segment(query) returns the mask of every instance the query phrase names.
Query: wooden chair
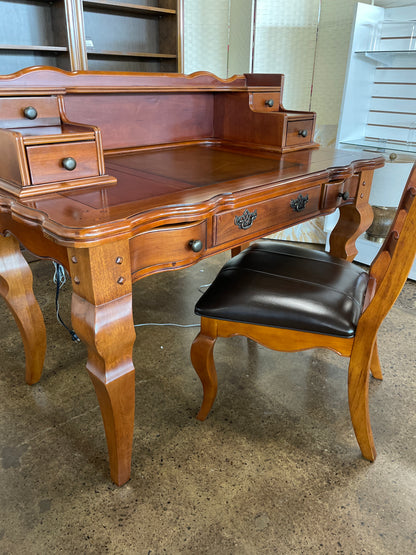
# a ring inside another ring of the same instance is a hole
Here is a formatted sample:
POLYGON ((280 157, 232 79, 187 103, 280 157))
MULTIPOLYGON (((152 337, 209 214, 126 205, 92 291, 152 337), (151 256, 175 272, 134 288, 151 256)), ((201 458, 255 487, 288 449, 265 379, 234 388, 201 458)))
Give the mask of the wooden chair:
POLYGON ((382 379, 377 347, 377 330, 397 298, 406 280, 414 259, 416 250, 416 162, 406 184, 392 227, 368 273, 353 263, 333 257, 329 254, 270 240, 263 240, 253 245, 226 263, 214 281, 198 302, 195 311, 201 318, 201 329, 192 346, 191 360, 203 386, 203 402, 197 418, 204 421, 212 406, 217 393, 217 378, 212 351, 217 337, 245 336, 271 349, 288 352, 324 347, 350 359, 348 374, 348 389, 349 407, 354 431, 364 458, 374 461, 376 454, 369 418, 368 391, 370 369, 374 378, 382 379))

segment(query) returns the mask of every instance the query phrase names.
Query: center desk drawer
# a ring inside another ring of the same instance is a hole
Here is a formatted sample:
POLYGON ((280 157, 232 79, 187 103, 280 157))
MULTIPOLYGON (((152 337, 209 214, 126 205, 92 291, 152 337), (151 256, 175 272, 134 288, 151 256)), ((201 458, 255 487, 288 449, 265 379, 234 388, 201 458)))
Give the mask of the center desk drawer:
POLYGON ((319 214, 321 191, 321 184, 306 189, 254 204, 245 207, 225 212, 214 216, 214 246, 241 238, 244 239, 252 235, 259 235, 263 232, 269 232, 293 225, 313 214, 319 214))
POLYGON ((50 145, 28 146, 26 150, 32 184, 37 185, 43 183, 55 182, 95 176, 99 174, 97 158, 97 150, 95 141, 87 141, 83 142, 63 143, 50 145))

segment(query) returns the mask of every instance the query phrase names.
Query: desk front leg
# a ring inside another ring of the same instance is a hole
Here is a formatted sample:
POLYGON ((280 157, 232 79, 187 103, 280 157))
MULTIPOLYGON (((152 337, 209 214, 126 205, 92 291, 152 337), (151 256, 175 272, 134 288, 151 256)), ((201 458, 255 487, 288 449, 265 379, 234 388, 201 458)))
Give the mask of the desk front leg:
POLYGON ((369 228, 373 219, 373 212, 369 202, 369 198, 373 176, 373 170, 361 171, 355 202, 356 203, 344 205, 340 207, 340 217, 330 237, 330 253, 334 256, 351 261, 354 259, 358 251, 355 245, 356 239, 369 228))
POLYGON ((33 278, 31 270, 20 249, 20 244, 14 236, 0 236, 0 294, 4 299, 14 317, 20 331, 24 346, 26 362, 26 383, 31 384, 37 383, 41 376, 46 350, 46 331, 42 313, 33 293, 33 278))
POLYGON ((119 241, 92 248, 68 248, 71 276, 73 284, 72 311, 72 324, 76 333, 87 346, 88 352, 87 370, 93 382, 102 413, 109 454, 111 478, 118 485, 123 485, 130 477, 134 422, 135 380, 132 353, 135 335, 132 311, 132 290, 129 247, 128 241, 119 241))

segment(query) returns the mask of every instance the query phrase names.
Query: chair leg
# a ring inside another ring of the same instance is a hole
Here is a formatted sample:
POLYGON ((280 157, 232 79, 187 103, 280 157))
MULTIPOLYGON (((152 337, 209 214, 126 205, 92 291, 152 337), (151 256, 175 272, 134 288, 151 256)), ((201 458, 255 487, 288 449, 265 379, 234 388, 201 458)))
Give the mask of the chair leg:
POLYGON ((361 450, 363 457, 370 461, 374 461, 376 457, 376 452, 371 427, 369 413, 369 404, 368 397, 370 357, 363 355, 364 349, 357 348, 352 351, 349 367, 348 380, 348 393, 350 414, 356 438, 361 450))
POLYGON ((372 377, 379 380, 383 380, 383 377, 378 353, 377 340, 376 340, 374 344, 371 360, 370 366, 372 377))
POLYGON ((201 318, 201 331, 195 339, 191 348, 191 360, 195 370, 200 378, 203 388, 203 402, 196 418, 201 421, 205 420, 212 407, 216 397, 217 391, 217 375, 214 362, 213 353, 214 346, 217 338, 216 333, 216 322, 201 318), (214 332, 211 336, 212 330, 214 332))

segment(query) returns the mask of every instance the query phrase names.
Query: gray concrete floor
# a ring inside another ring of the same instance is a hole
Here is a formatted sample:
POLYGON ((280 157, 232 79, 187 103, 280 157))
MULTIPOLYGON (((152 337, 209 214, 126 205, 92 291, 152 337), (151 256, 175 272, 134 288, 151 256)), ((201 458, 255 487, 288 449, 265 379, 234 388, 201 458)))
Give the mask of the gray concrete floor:
MULTIPOLYGON (((415 416, 416 366, 415 362, 416 284, 409 281, 379 333, 379 349, 385 377, 384 382, 370 381, 370 408, 378 458, 373 465, 362 459, 351 428, 346 395, 347 360, 322 350, 291 354, 271 352, 242 338, 218 340, 215 354, 220 383, 218 397, 209 418, 202 424, 194 418, 201 399, 201 387, 189 359, 189 349, 197 328, 138 327, 134 358, 136 369, 136 422, 131 481, 119 489, 109 479, 106 445, 101 417, 93 388, 85 370, 86 351, 83 345, 73 343, 65 330, 55 322, 51 262, 37 261, 31 264, 35 278, 35 291, 45 317, 48 335, 48 348, 42 381, 32 387, 24 383, 24 356, 16 325, 4 305, 0 306, 1 367, 0 374, 0 554, 89 553, 144 554, 256 554, 271 553, 416 554, 416 435, 415 416)), ((150 277, 134 285, 134 314, 136 322, 198 322, 192 311, 201 285, 210 282, 228 255, 221 255, 188 269, 150 277)), ((61 296, 62 315, 69 322, 70 285, 65 286, 61 296)))

